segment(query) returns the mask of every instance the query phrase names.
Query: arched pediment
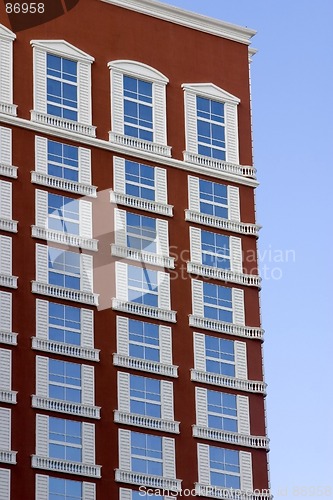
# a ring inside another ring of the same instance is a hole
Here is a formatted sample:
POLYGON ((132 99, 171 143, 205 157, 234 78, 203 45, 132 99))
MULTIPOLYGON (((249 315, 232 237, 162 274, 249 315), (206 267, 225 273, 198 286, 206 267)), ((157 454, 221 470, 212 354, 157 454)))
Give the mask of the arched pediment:
POLYGON ((135 77, 148 79, 148 80, 166 84, 169 80, 167 77, 157 70, 143 63, 135 61, 129 60, 116 60, 108 63, 108 67, 111 69, 117 70, 121 72, 135 77))
POLYGON ((85 62, 93 62, 94 58, 76 47, 69 43, 64 40, 33 40, 29 43, 35 48, 39 48, 46 51, 51 52, 63 57, 71 58, 77 60, 81 60, 85 62))
POLYGON ((210 99, 216 99, 225 102, 230 102, 235 104, 239 104, 240 99, 221 88, 212 83, 198 83, 194 84, 183 84, 182 87, 185 91, 188 91, 196 94, 201 95, 210 99))

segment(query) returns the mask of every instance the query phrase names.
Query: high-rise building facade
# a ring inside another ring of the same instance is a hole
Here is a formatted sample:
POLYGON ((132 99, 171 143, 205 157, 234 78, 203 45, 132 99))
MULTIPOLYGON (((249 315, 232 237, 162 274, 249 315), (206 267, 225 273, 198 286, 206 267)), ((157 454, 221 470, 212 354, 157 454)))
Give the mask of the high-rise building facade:
POLYGON ((256 246, 259 228, 255 214, 255 189, 257 185, 252 157, 249 63, 254 50, 249 47, 254 31, 177 9, 153 0, 81 0, 70 11, 43 23, 14 33, 3 9, 0 28, 0 500, 112 500, 165 499, 180 497, 269 499, 269 487, 262 356, 263 331, 261 327, 256 246))

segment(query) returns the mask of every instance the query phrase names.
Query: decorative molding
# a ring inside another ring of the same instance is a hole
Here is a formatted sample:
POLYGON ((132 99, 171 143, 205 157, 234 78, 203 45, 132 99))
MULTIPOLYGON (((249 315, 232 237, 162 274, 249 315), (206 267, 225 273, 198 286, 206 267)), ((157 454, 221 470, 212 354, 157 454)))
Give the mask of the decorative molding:
POLYGON ((181 480, 177 479, 172 479, 166 478, 162 476, 157 476, 134 472, 115 469, 115 480, 118 482, 151 487, 151 488, 162 489, 169 491, 181 491, 181 480))
POLYGON ((75 121, 62 118, 32 110, 31 113, 31 121, 41 123, 51 127, 60 128, 67 130, 73 133, 83 135, 87 135, 92 137, 96 137, 96 127, 94 126, 81 123, 75 121))
POLYGON ((88 146, 95 147, 110 151, 113 153, 125 155, 132 157, 136 160, 140 160, 149 161, 161 165, 174 168, 201 175, 212 177, 215 181, 219 179, 255 188, 259 185, 258 181, 247 177, 217 170, 212 170, 204 168, 199 165, 192 164, 176 159, 154 154, 144 151, 131 148, 100 139, 62 129, 20 118, 7 115, 1 117, 3 123, 19 127, 39 133, 49 134, 60 139, 66 139, 78 142, 81 146, 84 144, 88 146))
POLYGON ((14 276, 4 275, 5 274, 0 274, 0 286, 17 289, 17 285, 18 277, 14 276))
POLYGON ((256 275, 251 275, 240 273, 236 273, 232 271, 228 270, 221 269, 192 262, 187 262, 187 272, 194 275, 199 275, 205 277, 223 281, 228 282, 234 283, 246 286, 258 287, 259 289, 261 286, 261 278, 256 275))
POLYGON ((57 298, 86 304, 96 306, 98 306, 98 299, 99 295, 94 293, 71 289, 59 286, 53 285, 32 281, 32 292, 38 294, 45 295, 57 298))
POLYGON ((168 322, 176 323, 176 311, 168 310, 152 306, 148 306, 143 304, 121 300, 116 298, 112 298, 112 309, 119 311, 146 317, 148 318, 152 318, 168 322))
POLYGON ((15 465, 17 463, 16 458, 17 452, 15 451, 0 450, 0 463, 3 463, 15 465))
POLYGON ((17 173, 18 167, 10 165, 6 165, 2 163, 0 163, 0 175, 16 179, 17 177, 17 173))
POLYGON ((32 226, 32 237, 49 241, 69 246, 78 247, 86 250, 93 251, 98 251, 98 240, 79 236, 59 231, 49 229, 37 226, 32 226))
POLYGON ((37 184, 49 187, 60 190, 95 198, 97 197, 97 187, 73 181, 52 176, 38 172, 32 170, 31 175, 31 182, 37 184))
POLYGON ((0 230, 5 231, 16 233, 17 233, 17 228, 18 222, 13 220, 6 219, 0 218, 0 230))
POLYGON ((100 350, 86 347, 78 346, 60 342, 56 342, 51 340, 43 339, 36 337, 32 337, 32 348, 38 350, 52 353, 64 356, 68 356, 77 358, 84 359, 91 361, 98 361, 100 360, 99 356, 100 350))
POLYGON ((274 497, 263 489, 263 493, 256 493, 248 491, 242 491, 235 489, 221 488, 217 486, 200 484, 201 483, 195 483, 195 494, 198 496, 202 496, 211 498, 215 498, 221 500, 270 500, 274 497))
POLYGON ((136 370, 148 372, 165 376, 176 378, 178 377, 178 366, 161 363, 152 361, 118 354, 119 353, 113 353, 113 365, 131 369, 136 370))
POLYGON ((32 455, 32 467, 35 468, 70 474, 77 475, 85 476, 95 478, 101 478, 101 466, 95 465, 84 464, 79 462, 75 462, 38 456, 36 455, 32 455))
POLYGON ((111 244, 111 255, 113 256, 145 263, 156 266, 165 268, 174 269, 175 265, 174 263, 175 259, 171 257, 165 256, 143 251, 138 250, 114 244, 111 244))
POLYGON ((16 34, 13 32, 8 28, 2 24, 0 24, 0 38, 9 39, 13 41, 16 39, 16 34))
POLYGON ((196 95, 199 94, 210 99, 217 99, 224 102, 230 102, 234 104, 239 104, 241 99, 229 93, 223 89, 212 83, 197 83, 195 84, 182 84, 181 88, 182 87, 184 91, 192 93, 196 95))
POLYGON ((251 166, 243 166, 219 160, 195 153, 184 151, 184 162, 192 163, 210 169, 217 171, 221 171, 235 175, 249 177, 255 179, 256 175, 256 169, 251 166))
POLYGON ((171 147, 162 144, 158 144, 153 142, 125 135, 110 131, 109 134, 109 139, 111 143, 119 144, 127 147, 133 149, 138 149, 152 153, 156 155, 171 157, 171 147))
POLYGON ((251 43, 251 39, 257 32, 254 30, 229 23, 185 10, 153 0, 100 0, 104 2, 148 15, 151 17, 162 19, 173 23, 203 32, 209 33, 219 37, 225 38, 248 45, 251 43))
POLYGON ((100 407, 93 406, 75 403, 49 398, 41 397, 36 395, 32 395, 32 407, 44 410, 69 414, 86 418, 100 419, 100 407))
POLYGON ((189 315, 189 324, 191 327, 195 327, 216 332, 221 333, 229 334, 229 335, 242 337, 260 340, 264 340, 263 339, 264 330, 258 327, 252 327, 240 325, 233 323, 229 323, 217 320, 215 320, 193 315, 189 315))
POLYGON ((18 333, 0 331, 0 343, 2 343, 12 345, 17 345, 17 339, 18 333))
POLYGON ((249 447, 252 448, 269 450, 269 439, 264 436, 256 436, 246 435, 234 432, 230 432, 218 429, 207 427, 192 425, 192 431, 193 437, 221 442, 239 446, 249 447))
POLYGON ((239 222, 210 215, 186 209, 185 212, 185 220, 191 222, 219 229, 237 233, 244 235, 254 236, 258 237, 258 233, 262 226, 256 224, 239 222))
POLYGON ((114 410, 114 422, 125 425, 129 425, 138 427, 143 428, 148 428, 157 431, 172 433, 179 433, 179 422, 159 418, 155 418, 147 416, 124 412, 118 410, 114 410))
POLYGON ((45 51, 55 53, 62 57, 69 57, 79 61, 87 62, 91 63, 96 59, 83 51, 79 49, 75 46, 64 40, 31 40, 30 43, 33 48, 37 48, 45 51))
POLYGON ((9 404, 16 404, 17 402, 17 391, 14 391, 2 389, 0 387, 0 402, 6 403, 9 404))
POLYGON ((120 73, 136 77, 137 78, 143 77, 153 82, 156 82, 166 84, 170 81, 168 78, 160 72, 154 68, 143 63, 131 60, 114 60, 116 61, 111 61, 107 64, 109 69, 117 71, 120 73))
POLYGON ((194 381, 206 384, 213 385, 246 392, 255 393, 266 395, 266 390, 267 384, 262 381, 254 381, 245 379, 241 379, 213 373, 199 370, 191 369, 191 380, 194 381))
POLYGON ((126 194, 117 192, 110 190, 110 202, 113 203, 127 206, 133 208, 167 216, 172 217, 173 215, 173 206, 153 201, 147 200, 141 198, 126 194))

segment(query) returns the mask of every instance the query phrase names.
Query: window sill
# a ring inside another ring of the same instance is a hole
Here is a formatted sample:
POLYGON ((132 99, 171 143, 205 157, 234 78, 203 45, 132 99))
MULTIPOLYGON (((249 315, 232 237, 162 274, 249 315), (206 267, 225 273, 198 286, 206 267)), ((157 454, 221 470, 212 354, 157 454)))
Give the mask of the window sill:
POLYGON ((124 412, 118 410, 114 410, 114 422, 125 425, 129 425, 144 428, 148 428, 153 430, 158 431, 173 433, 179 433, 179 422, 159 418, 155 418, 147 416, 124 412))
POLYGON ((191 262, 187 262, 187 272, 191 274, 228 282, 234 283, 246 286, 258 287, 259 289, 261 286, 261 278, 256 275, 249 275, 240 273, 236 273, 232 271, 228 270, 220 269, 213 267, 191 262))
POLYGON ((55 116, 33 110, 31 113, 31 121, 43 124, 49 126, 64 129, 78 134, 92 137, 96 137, 96 127, 89 125, 70 120, 64 119, 60 117, 55 116))
POLYGON ((211 215, 205 214, 191 210, 185 210, 185 220, 191 222, 232 232, 234 232, 245 235, 249 235, 258 237, 258 233, 261 228, 261 226, 254 224, 248 223, 244 223, 227 219, 225 219, 211 215))
POLYGON ((112 298, 112 309, 115 310, 128 313, 147 317, 169 322, 176 323, 176 312, 174 311, 158 308, 159 307, 148 306, 131 302, 120 300, 116 298, 112 298))
POLYGON ((46 457, 36 456, 38 455, 32 455, 32 467, 35 468, 42 469, 59 472, 96 478, 101 478, 101 466, 95 465, 91 465, 75 462, 68 461, 59 459, 54 459, 46 457))
POLYGON ((81 183, 74 181, 68 180, 61 178, 48 175, 40 172, 32 171, 31 174, 31 182, 37 184, 68 192, 96 198, 97 196, 97 188, 94 186, 81 183))
POLYGON ((231 389, 238 390, 246 392, 255 393, 266 395, 266 384, 261 381, 255 381, 222 375, 194 369, 191 369, 191 380, 197 382, 224 387, 231 389))
POLYGON ((223 430, 206 427, 201 426, 193 425, 192 430, 193 437, 221 442, 239 446, 249 447, 252 448, 269 450, 269 439, 263 436, 256 436, 246 435, 234 432, 228 432, 223 430))
POLYGON ((8 275, 0 274, 0 286, 16 289, 17 289, 17 282, 18 278, 17 277, 8 275))
POLYGON ((8 332, 0 331, 0 343, 2 343, 12 345, 17 345, 17 333, 8 332))
POLYGON ((1 102, 0 103, 0 113, 7 114, 14 116, 17 116, 17 105, 1 102))
POLYGON ((221 500, 270 500, 274 497, 268 493, 255 493, 247 490, 243 491, 237 489, 229 488, 221 488, 217 486, 210 485, 206 485, 199 483, 195 483, 195 494, 198 496, 202 496, 211 498, 215 498, 221 500))
POLYGON ((32 395, 32 407, 35 408, 68 414, 87 418, 100 419, 100 407, 68 402, 66 401, 49 398, 41 397, 37 395, 32 395))
POLYGON ((98 295, 90 292, 85 292, 81 291, 53 285, 32 281, 32 292, 38 294, 45 295, 57 298, 86 304, 94 306, 98 306, 98 295))
POLYGON ((193 315, 189 315, 189 324, 191 327, 195 327, 216 332, 221 333, 247 338, 262 340, 264 331, 258 327, 250 327, 239 325, 232 323, 228 323, 221 321, 210 319, 205 318, 193 315))
POLYGON ((37 226, 32 226, 32 237, 42 239, 60 244, 76 247, 91 251, 98 251, 98 240, 90 238, 86 238, 79 236, 59 231, 49 229, 37 226))
POLYGON ((0 175, 16 179, 18 175, 17 174, 18 167, 1 163, 0 164, 0 175))
POLYGON ((115 366, 119 366, 132 369, 137 370, 148 372, 165 376, 176 378, 178 377, 178 366, 171 365, 132 357, 118 354, 119 353, 113 353, 113 363, 115 366))
POLYGON ((208 157, 198 154, 184 151, 184 162, 195 164, 210 169, 228 173, 235 175, 246 177, 256 178, 256 169, 251 166, 243 166, 212 158, 208 157))
POLYGON ((84 359, 91 361, 99 361, 99 350, 91 348, 73 345, 52 341, 45 339, 41 339, 36 337, 32 337, 32 348, 37 350, 54 353, 55 354, 73 357, 84 359))
POLYGON ((162 489, 170 491, 181 491, 181 480, 177 479, 169 479, 162 476, 157 476, 134 472, 121 470, 122 469, 115 469, 115 480, 118 482, 131 484, 143 486, 147 486, 158 489, 162 489))
POLYGON ((5 231, 16 233, 17 233, 17 228, 18 222, 13 220, 6 219, 0 218, 0 230, 5 231))
POLYGON ((121 245, 111 244, 111 255, 125 259, 127 259, 142 262, 160 267, 166 268, 173 269, 175 268, 174 261, 175 259, 171 257, 155 254, 148 252, 138 250, 120 246, 121 245))
POLYGON ((2 389, 0 387, 0 402, 11 404, 16 404, 17 402, 17 391, 13 391, 2 389))
POLYGON ((111 203, 123 205, 130 207, 171 217, 173 216, 173 206, 171 205, 161 203, 144 199, 130 195, 113 191, 111 189, 110 194, 110 199, 111 203))
POLYGON ((0 463, 12 464, 14 465, 17 463, 16 458, 17 452, 11 451, 0 450, 0 463))
POLYGON ((171 147, 166 145, 156 143, 117 133, 110 131, 109 134, 109 141, 113 143, 134 149, 139 149, 151 153, 163 156, 171 157, 171 147))

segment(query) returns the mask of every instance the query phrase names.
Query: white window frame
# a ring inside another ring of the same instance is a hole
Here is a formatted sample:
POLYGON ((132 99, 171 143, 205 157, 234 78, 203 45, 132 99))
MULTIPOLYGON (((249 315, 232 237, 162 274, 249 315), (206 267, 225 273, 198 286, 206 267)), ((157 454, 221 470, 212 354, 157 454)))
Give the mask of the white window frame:
POLYGON ((0 175, 12 178, 17 178, 17 172, 18 168, 12 165, 12 129, 6 127, 0 126, 0 175))
POLYGON ((17 345, 17 333, 12 332, 12 293, 3 291, 0 291, 0 343, 8 344, 13 345, 17 345))
POLYGON ((124 145, 130 148, 142 149, 157 154, 165 156, 171 156, 171 149, 167 144, 166 109, 166 85, 170 80, 157 70, 145 64, 139 62, 128 60, 118 60, 107 63, 110 70, 111 88, 111 131, 109 134, 109 141, 124 145), (123 81, 123 76, 127 76, 152 83, 153 89, 153 142, 124 135, 124 116, 123 112, 124 106, 123 81))
POLYGON ((0 179, 0 230, 16 233, 17 229, 18 222, 12 219, 12 182, 5 181, 0 179))
POLYGON ((16 38, 16 34, 0 23, 0 113, 3 113, 15 116, 17 115, 17 106, 13 104, 13 43, 16 38))
MULTIPOLYGON (((0 407, 0 463, 16 464, 16 456, 17 452, 12 451, 11 444, 12 427, 11 422, 11 409, 5 408, 0 407)), ((1 487, 0 490, 1 493, 1 487)))
POLYGON ((82 135, 87 135, 95 137, 95 129, 92 125, 91 81, 91 68, 94 58, 64 40, 33 40, 29 43, 33 46, 34 74, 34 108, 31 114, 31 120, 45 124, 48 126, 63 128, 82 135), (77 63, 78 87, 78 120, 76 121, 62 118, 47 114, 46 84, 47 80, 46 63, 47 54, 49 54, 72 60, 77 63))
MULTIPOLYGON (((49 500, 49 480, 50 476, 40 474, 36 474, 35 484, 36 492, 36 500, 49 500)), ((95 483, 88 482, 84 481, 78 481, 82 483, 82 500, 96 500, 96 487, 95 483)))
MULTIPOLYGON (((212 83, 186 84, 181 85, 184 91, 185 107, 186 150, 184 154, 184 161, 195 163, 204 164, 208 167, 213 168, 218 168, 217 165, 228 164, 239 165, 238 123, 237 107, 240 102, 238 98, 229 93, 212 83), (225 114, 226 155, 226 161, 219 160, 198 154, 197 125, 197 109, 196 100, 197 96, 220 102, 224 104, 225 114)), ((226 168, 227 171, 231 169, 226 168)))
POLYGON ((12 237, 7 236, 3 235, 0 235, 0 286, 12 288, 17 288, 17 284, 18 278, 12 274, 12 237))
POLYGON ((0 468, 0 491, 2 500, 11 500, 11 470, 9 469, 0 468))
POLYGON ((16 404, 17 400, 17 391, 12 391, 12 351, 9 349, 0 348, 0 402, 11 404, 16 404))

